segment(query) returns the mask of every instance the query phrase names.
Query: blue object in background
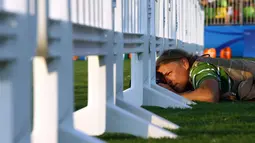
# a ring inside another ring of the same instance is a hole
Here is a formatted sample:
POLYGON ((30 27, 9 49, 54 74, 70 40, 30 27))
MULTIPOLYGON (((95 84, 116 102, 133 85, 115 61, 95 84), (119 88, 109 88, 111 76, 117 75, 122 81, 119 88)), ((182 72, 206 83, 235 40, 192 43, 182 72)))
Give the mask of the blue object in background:
POLYGON ((77 60, 86 60, 86 57, 84 56, 79 56, 77 60))
POLYGON ((250 49, 249 47, 255 43, 255 38, 253 41, 251 37, 245 35, 245 31, 250 31, 255 30, 255 26, 207 26, 205 27, 204 40, 205 48, 215 48, 217 52, 217 56, 221 55, 220 54, 220 50, 226 47, 230 47, 232 51, 232 56, 235 57, 249 57, 251 56, 250 52, 255 54, 255 49, 250 49), (249 55, 247 52, 245 51, 249 51, 249 55))
POLYGON ((245 38, 244 37, 245 41, 244 39, 245 46, 244 53, 243 53, 246 57, 250 57, 255 58, 255 30, 245 30, 244 36, 245 38))

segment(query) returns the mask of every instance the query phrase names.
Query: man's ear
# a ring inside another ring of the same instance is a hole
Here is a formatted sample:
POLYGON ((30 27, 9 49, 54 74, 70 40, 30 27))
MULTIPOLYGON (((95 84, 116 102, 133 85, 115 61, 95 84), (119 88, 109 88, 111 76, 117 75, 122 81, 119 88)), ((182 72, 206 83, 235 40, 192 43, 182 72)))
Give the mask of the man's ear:
POLYGON ((183 67, 187 70, 190 68, 189 62, 187 58, 182 58, 181 61, 183 67))

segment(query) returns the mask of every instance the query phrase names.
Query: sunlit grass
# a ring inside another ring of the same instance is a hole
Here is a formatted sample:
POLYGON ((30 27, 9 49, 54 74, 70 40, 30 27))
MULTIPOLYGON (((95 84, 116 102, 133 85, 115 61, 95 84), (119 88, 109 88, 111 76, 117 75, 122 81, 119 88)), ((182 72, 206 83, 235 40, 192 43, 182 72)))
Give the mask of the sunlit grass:
MULTIPOLYGON (((199 103, 193 106, 193 109, 164 109, 156 107, 143 107, 175 123, 181 126, 181 128, 173 131, 179 135, 179 138, 174 140, 172 139, 148 139, 148 140, 135 137, 130 135, 120 134, 105 134, 99 137, 109 142, 120 142, 124 143, 141 142, 159 142, 166 143, 164 142, 185 143, 226 143, 251 143, 255 141, 255 102, 225 102, 221 103, 214 104, 206 103, 199 103)), ((87 62, 83 61, 74 61, 75 99, 75 108, 76 110, 86 106, 87 102, 87 62)), ((129 84, 130 76, 130 61, 127 59, 124 63, 125 70, 124 71, 124 89, 128 88, 129 84)))

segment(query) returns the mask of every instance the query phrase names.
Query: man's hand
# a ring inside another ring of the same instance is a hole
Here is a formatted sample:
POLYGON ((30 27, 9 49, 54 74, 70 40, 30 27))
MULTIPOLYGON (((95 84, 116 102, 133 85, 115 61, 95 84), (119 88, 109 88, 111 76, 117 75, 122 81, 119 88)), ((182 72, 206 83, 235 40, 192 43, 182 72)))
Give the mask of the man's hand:
POLYGON ((158 85, 169 90, 173 92, 174 92, 176 91, 167 84, 162 83, 158 83, 158 85))

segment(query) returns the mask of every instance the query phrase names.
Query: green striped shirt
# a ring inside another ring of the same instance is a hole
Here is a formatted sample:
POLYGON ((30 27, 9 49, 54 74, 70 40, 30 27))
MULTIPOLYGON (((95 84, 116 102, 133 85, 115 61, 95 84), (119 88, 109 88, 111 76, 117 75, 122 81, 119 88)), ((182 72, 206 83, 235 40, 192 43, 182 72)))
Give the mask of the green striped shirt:
POLYGON ((214 79, 218 81, 220 90, 221 90, 221 93, 224 93, 232 91, 231 87, 232 85, 232 81, 230 77, 227 74, 222 67, 216 66, 215 65, 204 62, 201 62, 195 61, 190 70, 190 80, 192 83, 194 89, 195 89, 199 88, 201 83, 205 80, 210 79, 214 79))

